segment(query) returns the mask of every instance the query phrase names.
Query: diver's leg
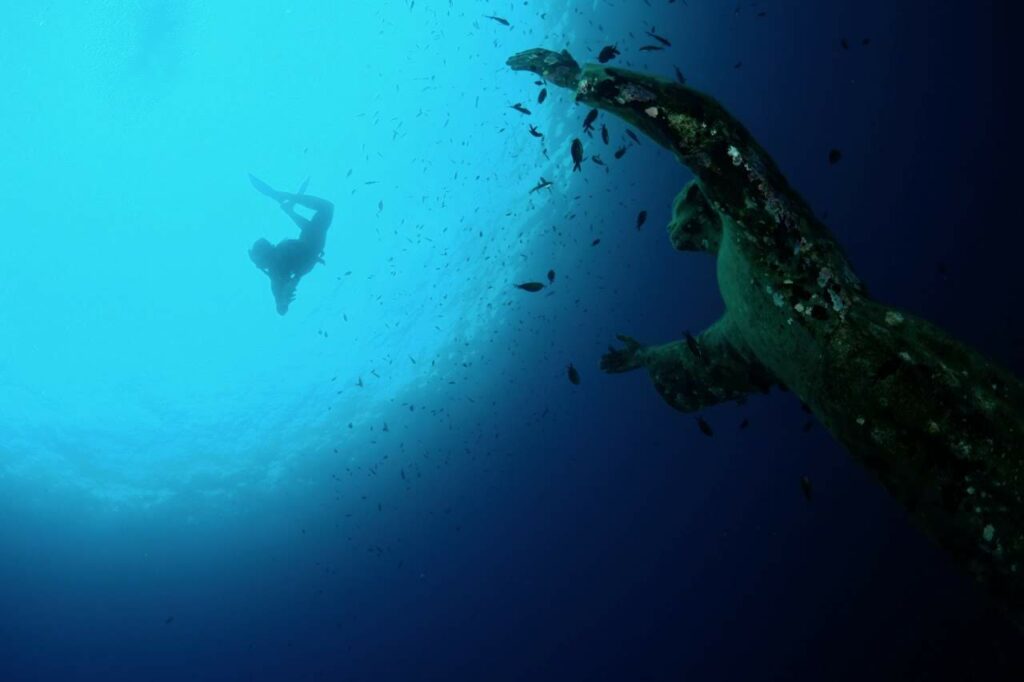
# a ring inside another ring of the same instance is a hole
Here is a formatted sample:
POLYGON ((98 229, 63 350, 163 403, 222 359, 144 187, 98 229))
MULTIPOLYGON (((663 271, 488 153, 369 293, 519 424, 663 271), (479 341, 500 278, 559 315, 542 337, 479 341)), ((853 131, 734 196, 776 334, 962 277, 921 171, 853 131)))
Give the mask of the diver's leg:
POLYGON ((318 212, 324 211, 328 212, 333 211, 333 203, 327 200, 322 198, 304 194, 294 194, 283 192, 279 192, 282 202, 300 205, 318 212))
POLYGON ((741 400, 749 393, 767 391, 776 381, 769 371, 730 339, 731 325, 726 317, 696 337, 657 346, 646 347, 630 337, 618 336, 625 345, 621 350, 612 349, 602 358, 601 366, 606 372, 615 373, 628 371, 642 367, 646 368, 659 393, 673 407, 684 412, 692 412, 713 405, 731 400, 741 400))
POLYGON ((308 228, 310 224, 310 220, 298 214, 294 208, 294 202, 283 200, 280 204, 281 209, 286 213, 301 230, 304 230, 308 228))
POLYGON ((333 215, 333 203, 323 198, 302 194, 282 193, 282 209, 292 217, 300 228, 304 230, 311 227, 325 230, 330 225, 333 215), (293 208, 296 204, 316 211, 311 219, 306 220, 294 212, 293 208))

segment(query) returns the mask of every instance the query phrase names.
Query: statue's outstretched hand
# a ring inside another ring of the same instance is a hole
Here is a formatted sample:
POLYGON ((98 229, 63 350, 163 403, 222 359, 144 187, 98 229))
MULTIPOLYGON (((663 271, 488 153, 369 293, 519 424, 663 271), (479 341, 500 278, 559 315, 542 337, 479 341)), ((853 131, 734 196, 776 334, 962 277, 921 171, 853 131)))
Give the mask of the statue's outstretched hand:
POLYGON ((625 335, 617 335, 617 337, 625 346, 620 349, 609 347, 608 352, 602 357, 600 366, 603 371, 610 373, 618 373, 630 371, 639 368, 642 364, 641 352, 644 348, 637 340, 625 335))
POLYGON ((507 65, 518 71, 530 71, 541 76, 551 83, 565 88, 576 89, 580 76, 581 69, 579 65, 566 50, 559 52, 538 48, 516 54, 507 60, 507 65))

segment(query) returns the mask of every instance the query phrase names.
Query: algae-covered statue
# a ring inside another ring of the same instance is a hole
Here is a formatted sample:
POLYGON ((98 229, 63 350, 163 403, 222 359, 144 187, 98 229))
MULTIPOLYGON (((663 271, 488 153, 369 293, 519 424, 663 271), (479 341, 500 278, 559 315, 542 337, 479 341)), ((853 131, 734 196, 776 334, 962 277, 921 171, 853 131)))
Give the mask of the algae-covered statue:
POLYGON ((796 393, 824 425, 904 506, 916 522, 994 595, 1018 626, 1024 626, 1024 386, 1017 378, 927 322, 871 298, 829 232, 748 131, 715 100, 688 87, 640 73, 596 65, 579 66, 569 53, 534 49, 509 58, 512 69, 532 71, 558 86, 575 90, 577 100, 619 116, 674 153, 696 176, 676 198, 668 235, 675 249, 705 251, 717 255, 717 278, 726 309, 721 319, 698 336, 651 347, 621 335, 624 346, 603 356, 602 369, 614 373, 646 368, 660 394, 671 405, 685 413, 781 385, 796 393))

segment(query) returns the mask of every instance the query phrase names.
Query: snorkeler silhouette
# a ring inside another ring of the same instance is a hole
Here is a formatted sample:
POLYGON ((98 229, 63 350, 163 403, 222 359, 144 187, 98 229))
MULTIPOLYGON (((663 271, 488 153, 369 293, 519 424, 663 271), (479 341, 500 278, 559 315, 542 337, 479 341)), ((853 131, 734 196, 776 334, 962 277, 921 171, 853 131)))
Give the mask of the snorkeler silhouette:
POLYGON ((270 277, 272 290, 276 303, 277 312, 283 316, 294 298, 297 285, 302 276, 310 272, 316 264, 324 262, 322 258, 327 232, 333 217, 333 204, 325 199, 305 195, 306 181, 295 194, 275 190, 265 183, 250 174, 249 179, 257 191, 278 202, 282 210, 294 221, 301 231, 299 239, 284 239, 275 246, 265 239, 258 239, 249 251, 249 255, 254 264, 270 277), (298 214, 294 208, 296 204, 312 209, 316 213, 308 219, 298 214))

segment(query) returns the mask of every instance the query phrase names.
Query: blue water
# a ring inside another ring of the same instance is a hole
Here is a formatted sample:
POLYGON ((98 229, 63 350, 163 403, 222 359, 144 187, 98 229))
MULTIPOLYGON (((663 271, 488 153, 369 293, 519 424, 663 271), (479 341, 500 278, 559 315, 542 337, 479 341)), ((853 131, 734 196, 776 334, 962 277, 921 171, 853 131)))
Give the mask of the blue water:
POLYGON ((971 582, 909 525, 902 510, 802 411, 795 396, 778 393, 704 411, 715 437, 663 404, 643 374, 605 376, 596 364, 617 332, 658 343, 707 326, 721 314, 712 258, 672 252, 661 226, 689 172, 647 139, 614 162, 625 128, 607 115, 613 147, 585 139, 610 165, 572 174, 568 150, 586 112, 559 90, 538 106, 532 77, 505 68, 508 55, 531 47, 568 48, 582 61, 617 42, 621 65, 672 76, 674 65, 743 120, 835 232, 874 295, 930 318, 1018 373, 1024 372, 1019 230, 1008 65, 1012 21, 993 1, 743 0, 526 2, 58 0, 5 4, 0 23, 0 184, 4 229, 0 265, 0 680, 778 680, 999 679, 1021 665, 1019 639, 971 582), (250 172, 289 192, 310 177, 309 192, 337 205, 322 265, 302 280, 288 315, 276 314, 267 278, 246 257, 253 240, 296 237, 292 222, 246 180, 250 172), (558 279, 538 295, 512 288, 551 270, 558 279), (674 44, 663 52, 638 52, 652 26, 674 44), (541 176, 555 181, 554 191, 527 194, 541 176), (564 376, 569 361, 582 372, 579 387, 564 376), (815 484, 811 503, 800 494, 804 474, 815 484), (643 231, 633 228, 638 210, 650 212, 643 231), (518 101, 534 110, 529 119, 508 107, 518 101), (528 135, 527 122, 545 132, 545 144, 528 135))

